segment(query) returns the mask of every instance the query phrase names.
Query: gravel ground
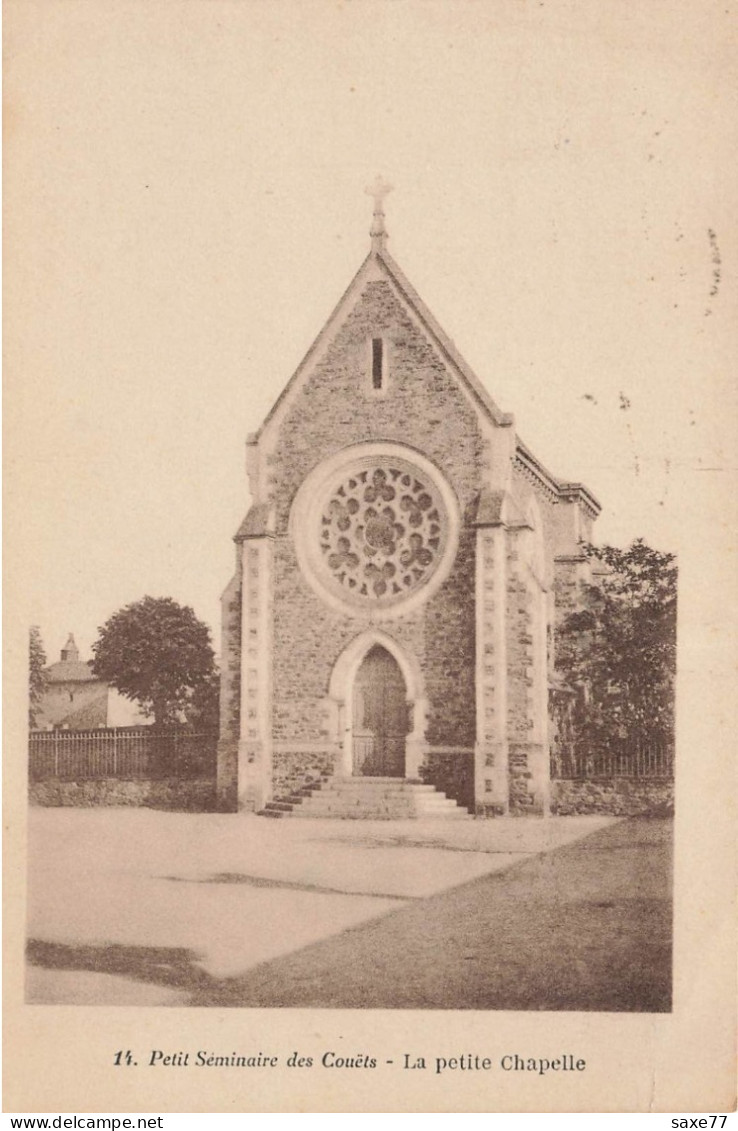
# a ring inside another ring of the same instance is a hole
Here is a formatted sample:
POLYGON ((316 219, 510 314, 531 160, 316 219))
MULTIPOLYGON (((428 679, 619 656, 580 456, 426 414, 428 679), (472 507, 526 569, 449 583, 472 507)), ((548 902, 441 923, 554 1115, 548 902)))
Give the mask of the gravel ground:
POLYGON ((29 819, 28 954, 27 1001, 70 1004, 327 1006, 542 1009, 668 1009, 670 839, 669 822, 576 818, 451 822, 267 821, 235 815, 158 813, 153 811, 36 809, 29 819))

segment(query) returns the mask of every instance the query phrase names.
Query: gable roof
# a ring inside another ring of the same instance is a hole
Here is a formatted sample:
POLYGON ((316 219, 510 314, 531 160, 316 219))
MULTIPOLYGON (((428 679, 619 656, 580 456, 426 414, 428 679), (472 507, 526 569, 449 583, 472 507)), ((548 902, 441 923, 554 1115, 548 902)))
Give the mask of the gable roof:
MULTIPOLYGON (((512 426, 514 422, 513 414, 502 412, 435 318, 386 248, 372 248, 362 263, 293 375, 277 398, 258 431, 251 438, 251 442, 258 442, 279 408, 289 396, 324 342, 328 339, 354 293, 373 267, 378 264, 455 371, 459 380, 489 419, 497 426, 512 426)), ((593 494, 581 485, 560 481, 547 470, 520 439, 516 436, 516 457, 543 486, 557 496, 572 499, 577 495, 594 516, 602 509, 593 494)), ((243 530, 238 532, 242 536, 247 536, 243 530)))

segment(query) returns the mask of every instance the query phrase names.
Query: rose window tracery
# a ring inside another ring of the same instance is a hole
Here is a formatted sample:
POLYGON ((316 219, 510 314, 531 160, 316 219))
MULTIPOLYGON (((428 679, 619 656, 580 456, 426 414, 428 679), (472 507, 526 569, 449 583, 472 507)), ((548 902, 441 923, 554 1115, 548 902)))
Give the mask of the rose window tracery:
POLYGON ((424 584, 434 572, 441 557, 446 538, 447 516, 440 494, 426 476, 400 461, 387 460, 363 466, 344 476, 338 485, 333 487, 320 512, 319 543, 323 566, 331 581, 360 602, 390 604, 401 600, 424 584))

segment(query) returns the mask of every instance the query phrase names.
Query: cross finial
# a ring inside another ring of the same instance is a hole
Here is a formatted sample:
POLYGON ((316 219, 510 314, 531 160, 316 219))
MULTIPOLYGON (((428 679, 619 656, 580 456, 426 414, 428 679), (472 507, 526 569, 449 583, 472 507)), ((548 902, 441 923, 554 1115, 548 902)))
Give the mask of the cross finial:
POLYGON ((382 250, 388 237, 384 225, 383 199, 392 190, 393 186, 387 182, 378 174, 373 183, 365 188, 365 192, 374 198, 373 219, 370 234, 372 241, 372 250, 377 251, 382 250))

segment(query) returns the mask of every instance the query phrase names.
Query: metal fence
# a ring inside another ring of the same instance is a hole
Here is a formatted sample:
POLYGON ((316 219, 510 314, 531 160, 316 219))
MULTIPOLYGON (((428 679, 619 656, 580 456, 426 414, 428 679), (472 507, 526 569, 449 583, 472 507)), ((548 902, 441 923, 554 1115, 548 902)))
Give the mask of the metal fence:
POLYGON ((152 728, 107 728, 82 731, 63 730, 45 731, 31 731, 29 735, 29 775, 32 782, 54 779, 73 781, 106 778, 129 779, 153 779, 167 777, 186 779, 215 777, 217 733, 208 732, 196 733, 179 730, 156 730, 152 728))
POLYGON ((592 779, 616 777, 642 779, 660 778, 671 779, 674 775, 674 746, 666 741, 639 744, 614 743, 606 749, 591 751, 553 750, 551 757, 551 777, 557 779, 592 779))

